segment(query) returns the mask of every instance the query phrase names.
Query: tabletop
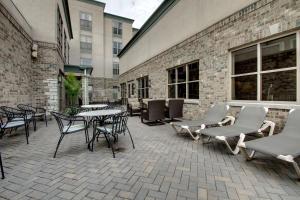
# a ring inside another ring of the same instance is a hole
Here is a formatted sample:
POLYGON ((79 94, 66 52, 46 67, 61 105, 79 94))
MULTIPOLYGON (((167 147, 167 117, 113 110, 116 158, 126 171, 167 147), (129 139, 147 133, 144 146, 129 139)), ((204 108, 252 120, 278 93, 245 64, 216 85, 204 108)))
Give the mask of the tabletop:
POLYGON ((92 104, 90 105, 83 105, 80 107, 85 108, 104 108, 108 106, 107 104, 92 104))
POLYGON ((77 115, 77 116, 90 117, 97 117, 106 116, 118 114, 122 112, 121 110, 115 109, 110 109, 106 110, 96 110, 92 111, 82 112, 78 114, 77 115))

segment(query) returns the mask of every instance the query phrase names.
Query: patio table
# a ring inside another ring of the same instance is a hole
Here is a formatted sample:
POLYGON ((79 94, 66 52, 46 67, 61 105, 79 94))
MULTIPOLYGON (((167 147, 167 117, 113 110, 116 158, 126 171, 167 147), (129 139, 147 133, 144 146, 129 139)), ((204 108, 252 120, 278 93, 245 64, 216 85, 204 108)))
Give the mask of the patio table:
POLYGON ((81 108, 90 109, 104 108, 108 106, 107 104, 92 104, 90 105, 82 105, 81 108))
MULTIPOLYGON (((110 109, 106 110, 96 110, 92 111, 82 112, 78 114, 77 115, 77 116, 81 116, 87 118, 91 118, 91 120, 96 119, 100 124, 104 124, 104 121, 110 117, 117 114, 121 113, 122 111, 118 109, 110 109)), ((89 150, 92 151, 93 151, 93 149, 90 144, 93 143, 96 137, 96 127, 97 123, 96 123, 94 124, 93 125, 93 135, 91 140, 89 141, 88 146, 89 150)))

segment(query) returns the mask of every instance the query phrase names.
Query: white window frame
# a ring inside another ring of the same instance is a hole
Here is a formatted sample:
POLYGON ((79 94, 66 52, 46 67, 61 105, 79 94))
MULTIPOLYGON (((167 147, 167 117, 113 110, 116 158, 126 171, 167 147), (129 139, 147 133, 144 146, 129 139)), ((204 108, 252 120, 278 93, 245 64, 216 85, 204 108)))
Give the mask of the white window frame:
POLYGON ((115 62, 113 62, 113 76, 119 76, 119 63, 115 62), (116 66, 117 66, 117 67, 116 68, 116 66), (116 72, 118 73, 115 73, 116 72))
MULTIPOLYGON (((189 83, 191 83, 198 82, 199 88, 197 89, 200 90, 200 71, 199 60, 195 60, 197 61, 190 62, 182 65, 176 66, 178 67, 171 68, 167 70, 168 77, 167 92, 168 98, 172 98, 173 97, 169 97, 169 86, 174 85, 175 85, 175 98, 179 98, 178 95, 178 85, 181 84, 185 84, 186 86, 186 97, 183 99, 190 100, 199 100, 200 98, 200 91, 199 91, 199 95, 198 99, 190 99, 189 96, 189 83), (198 63, 199 69, 199 75, 198 80, 190 81, 189 80, 189 67, 187 67, 191 64, 195 64, 193 63, 198 63), (184 82, 178 82, 178 68, 182 68, 180 67, 185 67, 186 73, 186 78, 184 82), (169 71, 175 69, 175 83, 169 83, 169 71)), ((181 96, 180 98, 182 98, 181 96)))
POLYGON ((113 36, 122 37, 123 31, 123 23, 119 21, 113 21, 112 26, 112 32, 113 36), (117 33, 115 35, 114 30, 115 29, 117 29, 117 33))
POLYGON ((229 51, 228 65, 229 77, 229 89, 228 98, 233 105, 254 104, 258 103, 259 104, 270 105, 270 106, 274 105, 276 107, 280 107, 288 104, 291 105, 299 105, 300 103, 300 46, 300 31, 294 31, 287 33, 283 34, 273 37, 254 43, 235 49, 229 51), (261 45, 262 43, 288 36, 296 33, 296 67, 291 67, 272 70, 261 71, 262 67, 261 54, 261 45), (276 72, 287 71, 291 70, 296 70, 296 101, 266 101, 261 100, 261 91, 262 87, 261 76, 263 74, 276 72), (234 67, 233 58, 233 52, 252 46, 257 46, 257 71, 255 72, 236 75, 233 75, 233 65, 234 67), (232 80, 234 77, 245 76, 247 75, 257 75, 257 100, 235 100, 231 97, 233 97, 232 80))

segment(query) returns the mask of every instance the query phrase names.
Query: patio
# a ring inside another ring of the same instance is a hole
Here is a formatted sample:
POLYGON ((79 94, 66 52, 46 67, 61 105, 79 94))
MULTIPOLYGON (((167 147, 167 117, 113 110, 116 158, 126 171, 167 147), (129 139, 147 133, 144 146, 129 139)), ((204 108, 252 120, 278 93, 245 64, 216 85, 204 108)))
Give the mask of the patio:
MULTIPOLYGON (((132 149, 130 139, 128 135, 120 137, 118 145, 120 149, 116 154, 116 159, 112 158, 111 150, 107 148, 105 139, 101 139, 95 146, 94 152, 88 151, 85 141, 84 133, 74 134, 65 138, 62 142, 55 159, 52 158, 59 136, 57 124, 54 120, 50 120, 47 128, 42 121, 38 123, 36 132, 30 127, 29 145, 26 145, 23 129, 18 130, 18 134, 3 138, 0 143, 6 175, 6 179, 0 181, 0 199, 133 199, 264 199, 299 199, 300 193, 299 183, 296 179, 296 175, 291 167, 273 160, 266 156, 262 159, 257 159, 247 163, 241 155, 233 156, 228 153, 223 144, 214 143, 203 145, 194 141, 189 137, 176 135, 170 125, 148 126, 141 123, 139 117, 130 117, 128 126, 132 133, 136 147, 136 149, 132 149)), ((264 157, 261 154, 257 154, 258 158, 264 157)))

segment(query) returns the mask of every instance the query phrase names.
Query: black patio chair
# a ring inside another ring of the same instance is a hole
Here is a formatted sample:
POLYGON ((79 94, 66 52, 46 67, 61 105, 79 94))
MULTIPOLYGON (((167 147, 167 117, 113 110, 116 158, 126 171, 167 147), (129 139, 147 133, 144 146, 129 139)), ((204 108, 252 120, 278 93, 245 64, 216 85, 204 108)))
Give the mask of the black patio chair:
MULTIPOLYGON (((126 112, 122 112, 122 113, 112 116, 112 122, 110 125, 106 124, 97 127, 97 124, 94 125, 94 126, 96 133, 96 137, 97 137, 101 134, 103 134, 108 144, 108 148, 112 148, 113 158, 115 158, 115 150, 113 144, 117 142, 118 141, 118 137, 120 134, 124 134, 125 136, 126 132, 129 134, 132 144, 134 150, 135 148, 135 147, 131 133, 127 125, 128 119, 128 113, 126 112)), ((92 142, 92 151, 93 149, 94 143, 94 139, 92 142)), ((96 120, 95 123, 97 123, 96 120)))
POLYGON ((4 179, 5 178, 3 166, 1 154, 0 152, 0 166, 2 179, 4 179))
POLYGON ((46 109, 39 107, 35 107, 28 105, 24 104, 20 104, 16 106, 19 108, 17 109, 24 110, 22 111, 28 112, 32 114, 32 118, 34 129, 35 132, 36 130, 36 121, 37 119, 41 119, 42 118, 45 122, 47 127, 47 120, 46 109))
POLYGON ((11 130, 9 131, 15 130, 20 127, 25 127, 25 133, 27 144, 29 144, 28 138, 29 136, 29 124, 32 117, 30 114, 20 110, 14 108, 3 106, 0 107, 1 113, 5 118, 5 122, 1 117, 0 125, 1 127, 0 132, 0 136, 2 136, 4 135, 6 130, 11 130))
POLYGON ((61 135, 57 144, 57 146, 53 157, 55 158, 57 153, 57 151, 61 142, 64 137, 64 136, 72 134, 77 132, 84 131, 85 133, 86 143, 90 142, 89 141, 88 127, 88 123, 83 116, 68 116, 64 114, 57 112, 51 112, 51 116, 52 114, 56 120, 58 124, 59 130, 61 135), (79 124, 74 124, 77 122, 84 122, 79 124))

